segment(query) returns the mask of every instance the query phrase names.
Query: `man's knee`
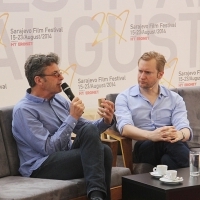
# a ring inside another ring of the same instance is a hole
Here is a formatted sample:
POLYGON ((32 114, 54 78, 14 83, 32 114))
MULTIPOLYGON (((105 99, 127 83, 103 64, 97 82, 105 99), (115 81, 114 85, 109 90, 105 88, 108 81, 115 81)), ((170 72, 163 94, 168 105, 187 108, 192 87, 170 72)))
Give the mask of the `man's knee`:
POLYGON ((93 124, 86 124, 88 125, 84 125, 79 131, 80 135, 84 135, 84 137, 89 137, 90 139, 93 138, 100 138, 100 133, 98 128, 93 124))

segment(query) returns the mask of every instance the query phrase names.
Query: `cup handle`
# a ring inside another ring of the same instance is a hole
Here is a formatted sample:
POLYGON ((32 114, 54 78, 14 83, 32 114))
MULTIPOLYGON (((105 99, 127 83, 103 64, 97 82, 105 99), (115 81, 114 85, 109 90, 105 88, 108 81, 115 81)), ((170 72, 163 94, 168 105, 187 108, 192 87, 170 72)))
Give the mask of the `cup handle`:
POLYGON ((155 166, 153 169, 153 172, 155 172, 157 168, 155 166))

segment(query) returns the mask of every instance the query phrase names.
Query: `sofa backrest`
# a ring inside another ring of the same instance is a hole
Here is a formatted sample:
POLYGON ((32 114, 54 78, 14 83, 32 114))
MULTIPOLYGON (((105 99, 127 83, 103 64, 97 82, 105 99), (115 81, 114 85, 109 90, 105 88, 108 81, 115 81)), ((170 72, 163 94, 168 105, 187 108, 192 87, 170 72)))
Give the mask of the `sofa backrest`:
MULTIPOLYGON (((17 146, 12 133, 12 116, 13 106, 8 106, 10 107, 6 107, 0 108, 0 124, 2 136, 3 145, 0 146, 0 149, 3 153, 3 146, 5 146, 6 156, 7 154, 7 160, 9 167, 9 171, 10 175, 19 175, 18 168, 19 170, 19 159, 17 150, 17 146)), ((1 156, 1 160, 2 162, 2 158, 1 156)), ((0 155, 2 156, 1 153, 0 155)), ((4 156, 3 157, 5 160, 4 156)), ((2 170, 1 168, 0 170, 2 170)))
POLYGON ((199 148, 200 146, 200 86, 192 86, 190 87, 186 87, 178 88, 178 94, 182 97, 185 102, 188 116, 188 119, 190 123, 190 127, 192 128, 193 132, 194 135, 192 140, 187 142, 190 148, 199 148))
POLYGON ((3 177, 10 175, 10 173, 8 161, 6 152, 3 139, 1 128, 1 125, 0 127, 0 178, 3 177))

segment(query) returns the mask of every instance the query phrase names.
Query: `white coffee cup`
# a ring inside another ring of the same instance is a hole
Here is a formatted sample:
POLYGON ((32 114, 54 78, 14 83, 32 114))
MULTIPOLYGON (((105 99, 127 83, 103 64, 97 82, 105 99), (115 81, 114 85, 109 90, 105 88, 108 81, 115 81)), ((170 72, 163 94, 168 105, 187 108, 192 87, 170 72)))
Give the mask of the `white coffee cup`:
POLYGON ((165 177, 166 178, 170 180, 175 180, 177 177, 177 171, 175 170, 167 170, 165 177))
POLYGON ((156 172, 161 175, 165 175, 167 171, 168 167, 167 165, 158 165, 152 169, 154 170, 152 171, 156 172))

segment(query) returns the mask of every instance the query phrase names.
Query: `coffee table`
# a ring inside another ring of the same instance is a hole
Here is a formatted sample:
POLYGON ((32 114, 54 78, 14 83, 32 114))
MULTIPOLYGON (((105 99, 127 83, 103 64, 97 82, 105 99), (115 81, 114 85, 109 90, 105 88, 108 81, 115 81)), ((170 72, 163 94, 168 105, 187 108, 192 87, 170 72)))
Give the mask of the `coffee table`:
POLYGON ((179 177, 183 177, 183 182, 175 184, 167 184, 160 181, 159 178, 155 178, 150 175, 150 173, 139 174, 135 175, 123 176, 122 179, 122 199, 125 200, 180 200, 191 200, 189 199, 195 200, 199 200, 200 198, 200 176, 198 177, 190 177, 189 172, 189 168, 182 168, 177 170, 177 176, 179 177))

